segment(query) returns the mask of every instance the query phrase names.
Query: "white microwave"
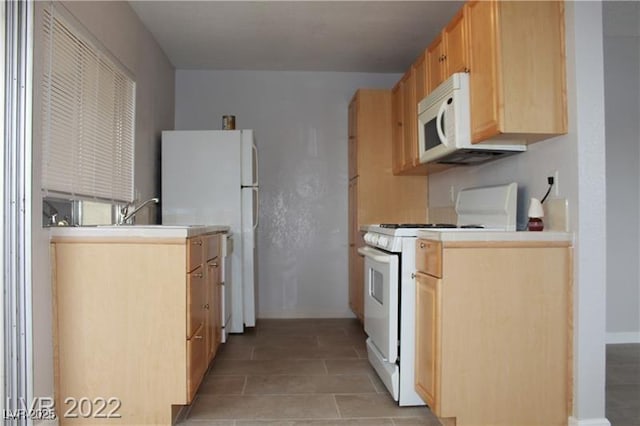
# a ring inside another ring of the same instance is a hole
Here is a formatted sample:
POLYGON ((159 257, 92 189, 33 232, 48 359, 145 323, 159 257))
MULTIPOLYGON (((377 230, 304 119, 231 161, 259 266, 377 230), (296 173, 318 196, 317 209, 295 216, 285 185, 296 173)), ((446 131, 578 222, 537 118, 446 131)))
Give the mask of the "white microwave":
POLYGON ((455 73, 442 83, 418 104, 418 127, 419 157, 421 163, 435 163, 457 165, 469 165, 478 164, 521 152, 526 151, 526 145, 522 144, 509 145, 505 144, 471 144, 469 75, 465 73, 455 73))

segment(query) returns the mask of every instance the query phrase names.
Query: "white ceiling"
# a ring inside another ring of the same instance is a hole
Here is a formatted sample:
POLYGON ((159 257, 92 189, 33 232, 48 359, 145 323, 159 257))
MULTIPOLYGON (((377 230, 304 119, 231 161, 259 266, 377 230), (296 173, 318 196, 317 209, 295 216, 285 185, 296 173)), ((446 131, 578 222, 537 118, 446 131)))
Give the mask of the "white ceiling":
POLYGON ((286 70, 373 72, 404 72, 461 6, 462 1, 130 1, 134 10, 162 47, 173 64, 178 69, 286 70))

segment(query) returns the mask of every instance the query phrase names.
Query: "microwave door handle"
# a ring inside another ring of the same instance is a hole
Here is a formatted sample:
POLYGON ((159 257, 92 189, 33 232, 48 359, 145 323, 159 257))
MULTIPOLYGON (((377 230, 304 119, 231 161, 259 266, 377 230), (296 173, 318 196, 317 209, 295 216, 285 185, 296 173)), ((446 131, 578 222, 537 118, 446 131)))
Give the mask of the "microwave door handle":
POLYGON ((436 128, 438 136, 441 142, 446 145, 447 143, 447 138, 443 130, 442 129, 442 121, 444 114, 445 114, 448 103, 446 102, 449 100, 445 100, 441 105, 438 112, 436 119, 436 128))

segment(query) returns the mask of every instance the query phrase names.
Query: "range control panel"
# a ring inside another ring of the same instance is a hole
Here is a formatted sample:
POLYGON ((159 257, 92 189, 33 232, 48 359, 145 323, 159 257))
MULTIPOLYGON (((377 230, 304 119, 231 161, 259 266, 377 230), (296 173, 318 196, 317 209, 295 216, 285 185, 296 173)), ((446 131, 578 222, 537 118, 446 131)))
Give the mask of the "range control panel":
POLYGON ((367 232, 364 236, 364 240, 367 245, 374 247, 380 248, 387 251, 394 252, 400 252, 402 248, 402 237, 397 237, 375 233, 376 232, 367 232))

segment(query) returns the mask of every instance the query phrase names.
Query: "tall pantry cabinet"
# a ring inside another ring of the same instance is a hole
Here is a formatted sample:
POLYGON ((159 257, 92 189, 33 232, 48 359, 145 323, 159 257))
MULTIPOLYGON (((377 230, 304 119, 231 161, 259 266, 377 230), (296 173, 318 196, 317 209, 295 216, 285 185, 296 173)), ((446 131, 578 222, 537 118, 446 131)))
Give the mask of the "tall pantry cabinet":
POLYGON ((392 156, 391 141, 392 137, 391 104, 391 90, 360 89, 354 95, 349 106, 348 144, 349 184, 349 226, 348 238, 349 244, 349 307, 359 319, 363 320, 364 278, 364 260, 357 250, 364 245, 363 234, 360 230, 362 225, 385 223, 424 223, 428 220, 427 203, 427 176, 394 176, 392 170, 392 156))

